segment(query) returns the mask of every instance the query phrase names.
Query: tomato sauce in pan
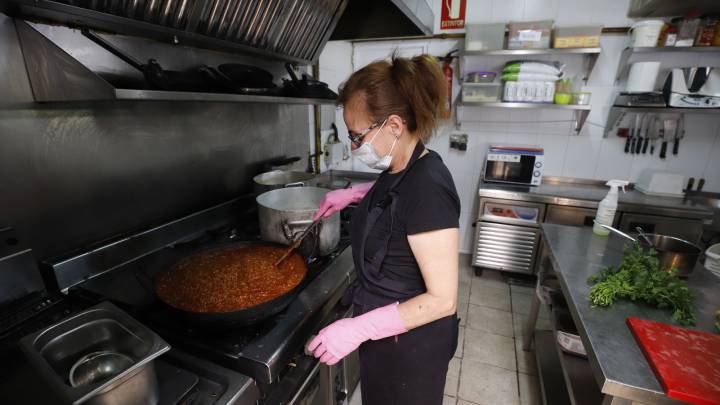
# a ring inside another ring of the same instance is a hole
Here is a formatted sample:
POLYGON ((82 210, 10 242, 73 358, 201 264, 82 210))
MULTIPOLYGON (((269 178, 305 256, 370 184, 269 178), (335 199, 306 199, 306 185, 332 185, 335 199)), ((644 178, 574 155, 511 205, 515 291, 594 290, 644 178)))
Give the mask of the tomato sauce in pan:
POLYGON ((263 245, 249 245, 243 246, 207 251, 183 259, 159 274, 156 279, 156 292, 159 298, 167 304, 185 311, 205 313, 238 311, 264 303, 285 294, 297 286, 302 280, 307 270, 304 259, 297 253, 293 254, 277 267, 273 265, 286 251, 287 247, 263 245))

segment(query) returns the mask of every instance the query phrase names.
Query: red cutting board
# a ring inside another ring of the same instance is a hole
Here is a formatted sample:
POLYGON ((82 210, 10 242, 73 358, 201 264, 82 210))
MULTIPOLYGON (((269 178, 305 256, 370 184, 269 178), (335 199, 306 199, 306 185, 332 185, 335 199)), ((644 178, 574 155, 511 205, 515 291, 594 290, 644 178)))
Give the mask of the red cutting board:
POLYGON ((627 323, 666 393, 668 397, 700 405, 720 405, 720 336, 712 333, 677 327, 667 324, 630 317, 627 323))

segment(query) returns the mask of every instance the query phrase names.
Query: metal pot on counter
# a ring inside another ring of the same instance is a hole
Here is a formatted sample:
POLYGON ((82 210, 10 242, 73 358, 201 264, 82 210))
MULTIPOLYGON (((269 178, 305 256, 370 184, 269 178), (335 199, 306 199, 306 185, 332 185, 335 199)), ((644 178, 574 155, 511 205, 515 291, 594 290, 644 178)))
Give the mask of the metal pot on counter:
MULTIPOLYGON (((330 190, 314 187, 291 187, 273 190, 261 194, 257 198, 261 236, 263 240, 288 245, 294 241, 312 222, 312 218, 315 213, 322 198, 330 190)), ((338 212, 322 220, 315 231, 303 241, 300 249, 306 257, 316 253, 323 255, 327 254, 334 250, 340 239, 340 216, 338 212)))
POLYGON ((642 237, 638 238, 640 245, 647 249, 654 249, 660 262, 660 266, 663 271, 669 271, 674 268, 677 269, 677 275, 680 277, 686 277, 690 275, 694 268, 702 251, 700 247, 693 243, 682 239, 670 236, 658 234, 645 234, 652 243, 652 246, 645 241, 642 237))
POLYGON ((271 190, 288 187, 307 186, 309 181, 313 180, 316 174, 297 171, 274 170, 269 172, 259 174, 253 178, 255 195, 258 195, 271 190))

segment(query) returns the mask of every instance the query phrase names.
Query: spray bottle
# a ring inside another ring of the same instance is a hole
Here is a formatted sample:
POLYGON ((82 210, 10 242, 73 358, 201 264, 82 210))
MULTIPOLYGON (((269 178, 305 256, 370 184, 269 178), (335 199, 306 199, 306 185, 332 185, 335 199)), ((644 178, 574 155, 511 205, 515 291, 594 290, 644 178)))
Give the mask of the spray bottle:
POLYGON ((594 225, 593 226, 593 233, 603 236, 607 236, 610 231, 602 227, 599 224, 610 226, 614 225, 613 224, 618 202, 618 188, 622 188, 623 192, 625 192, 625 188, 629 183, 628 181, 618 180, 610 180, 605 185, 610 186, 610 190, 603 200, 599 203, 594 225))

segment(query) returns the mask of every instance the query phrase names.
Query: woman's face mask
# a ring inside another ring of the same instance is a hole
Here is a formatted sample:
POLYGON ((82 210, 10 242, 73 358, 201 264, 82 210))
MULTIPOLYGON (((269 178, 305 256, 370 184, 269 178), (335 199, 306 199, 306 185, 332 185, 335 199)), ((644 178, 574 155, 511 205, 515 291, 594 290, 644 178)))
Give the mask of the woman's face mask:
POLYGON ((383 171, 389 169, 392 159, 392 153, 397 142, 397 137, 394 141, 389 152, 385 156, 380 157, 372 146, 372 143, 378 135, 382 132, 383 128, 387 121, 386 119, 371 140, 359 146, 359 147, 352 151, 352 155, 371 168, 383 171))

